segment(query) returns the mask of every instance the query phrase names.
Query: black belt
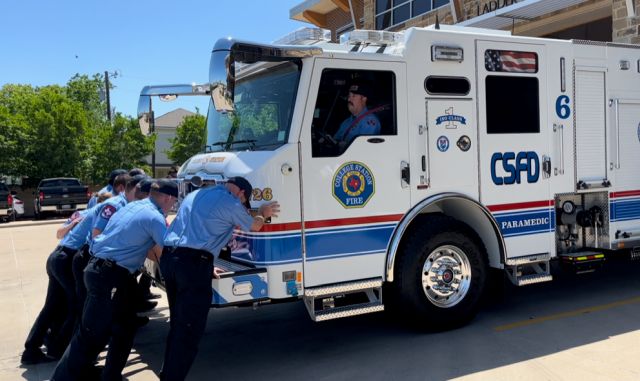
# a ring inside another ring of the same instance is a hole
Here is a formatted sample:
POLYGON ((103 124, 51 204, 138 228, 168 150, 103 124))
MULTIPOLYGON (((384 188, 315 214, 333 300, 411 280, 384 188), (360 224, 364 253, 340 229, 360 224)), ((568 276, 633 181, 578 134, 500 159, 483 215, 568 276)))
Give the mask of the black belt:
POLYGON ((68 255, 72 256, 79 250, 68 247, 60 245, 57 248, 57 250, 61 251, 68 255))
POLYGON ((95 265, 96 267, 101 268, 107 268, 115 270, 121 272, 126 272, 126 275, 128 275, 132 276, 132 274, 125 268, 119 265, 115 261, 111 259, 107 259, 99 258, 94 256, 91 260, 95 265))
POLYGON ((171 253, 179 255, 194 257, 199 257, 205 259, 209 258, 213 259, 213 255, 209 251, 197 249, 186 247, 179 247, 167 246, 169 247, 164 247, 163 251, 167 253, 171 253))

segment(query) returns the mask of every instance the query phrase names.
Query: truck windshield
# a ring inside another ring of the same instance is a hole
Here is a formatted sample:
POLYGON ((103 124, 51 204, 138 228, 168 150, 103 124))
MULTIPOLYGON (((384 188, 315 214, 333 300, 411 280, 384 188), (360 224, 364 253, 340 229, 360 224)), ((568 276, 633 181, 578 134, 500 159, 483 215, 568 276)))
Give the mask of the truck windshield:
POLYGON ((234 95, 235 113, 225 113, 217 112, 210 101, 207 119, 207 151, 212 152, 230 150, 274 150, 284 144, 288 138, 300 73, 300 64, 288 62, 259 62, 248 65, 236 65, 236 79, 234 95))

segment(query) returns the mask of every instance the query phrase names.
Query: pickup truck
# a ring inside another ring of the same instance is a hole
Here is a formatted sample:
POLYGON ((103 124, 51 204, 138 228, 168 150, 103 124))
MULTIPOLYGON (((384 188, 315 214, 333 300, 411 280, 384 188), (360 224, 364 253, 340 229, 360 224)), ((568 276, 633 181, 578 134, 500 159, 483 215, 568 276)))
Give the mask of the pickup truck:
POLYGON ((84 185, 76 178, 50 178, 41 180, 34 194, 36 197, 34 200, 34 211, 37 219, 43 217, 44 213, 71 213, 74 211, 86 208, 91 195, 88 191, 88 186, 84 185))
POLYGON ((9 216, 11 208, 10 201, 11 203, 11 197, 9 189, 5 183, 0 182, 0 219, 7 219, 9 216))

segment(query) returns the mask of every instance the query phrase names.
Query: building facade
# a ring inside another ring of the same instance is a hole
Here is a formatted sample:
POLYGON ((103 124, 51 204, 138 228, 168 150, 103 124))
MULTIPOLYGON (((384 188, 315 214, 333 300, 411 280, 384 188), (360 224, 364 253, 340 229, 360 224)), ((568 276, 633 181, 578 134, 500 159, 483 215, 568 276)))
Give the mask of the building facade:
POLYGON ((333 40, 337 41, 342 33, 357 29, 400 31, 412 27, 422 27, 435 24, 436 20, 442 24, 452 24, 483 28, 509 30, 515 35, 569 39, 577 39, 636 44, 640 43, 640 0, 306 0, 290 10, 290 18, 312 24, 318 27, 331 30, 333 40))
MULTIPOLYGON (((174 164, 167 156, 166 151, 171 148, 171 144, 170 139, 174 138, 176 134, 176 129, 182 122, 184 118, 191 115, 195 115, 196 114, 181 107, 160 116, 155 119, 156 144, 155 147, 155 177, 166 177, 174 164)), ((151 154, 145 158, 147 163, 151 165, 152 161, 151 154)))

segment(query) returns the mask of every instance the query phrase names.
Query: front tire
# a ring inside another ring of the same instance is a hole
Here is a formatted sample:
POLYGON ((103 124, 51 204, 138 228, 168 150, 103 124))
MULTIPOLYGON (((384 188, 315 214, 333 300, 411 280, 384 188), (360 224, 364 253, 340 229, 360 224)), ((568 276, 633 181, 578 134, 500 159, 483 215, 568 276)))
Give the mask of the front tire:
POLYGON ((422 217, 410 231, 400 247, 399 257, 395 269, 394 296, 401 311, 418 325, 432 331, 437 331, 459 327, 470 321, 477 313, 485 286, 488 270, 486 250, 474 231, 465 224, 452 218, 440 215, 422 217))

